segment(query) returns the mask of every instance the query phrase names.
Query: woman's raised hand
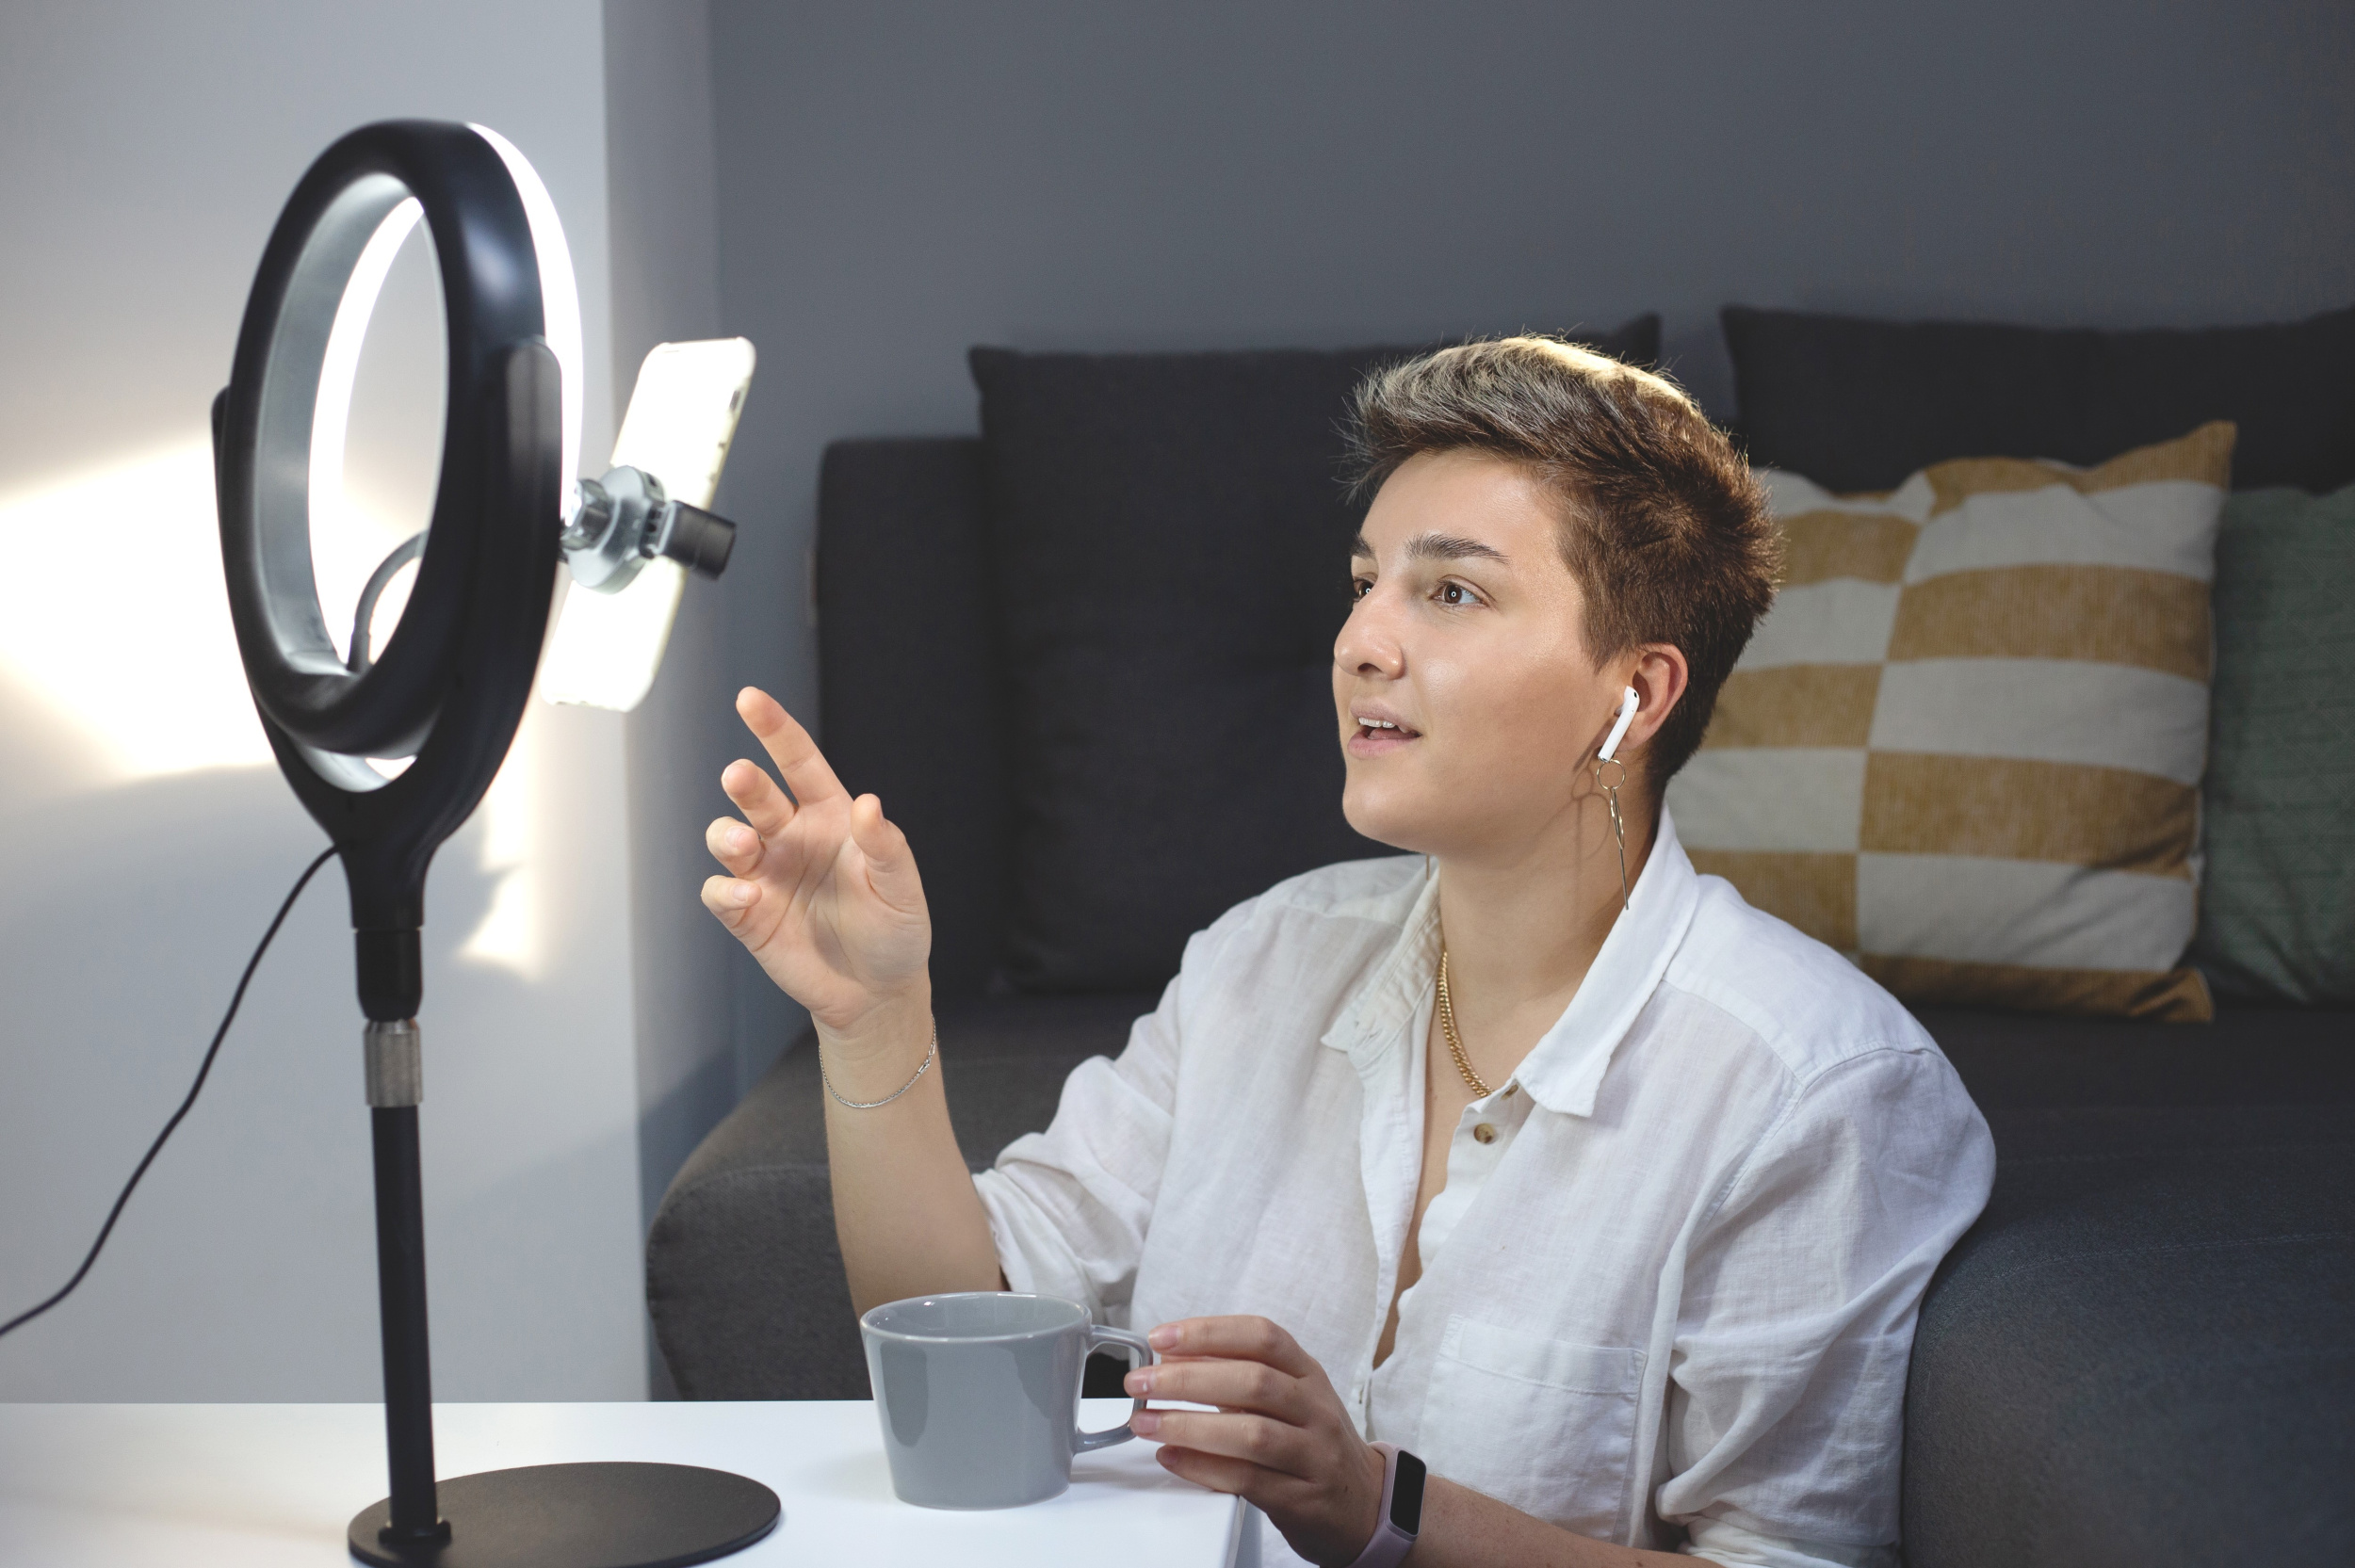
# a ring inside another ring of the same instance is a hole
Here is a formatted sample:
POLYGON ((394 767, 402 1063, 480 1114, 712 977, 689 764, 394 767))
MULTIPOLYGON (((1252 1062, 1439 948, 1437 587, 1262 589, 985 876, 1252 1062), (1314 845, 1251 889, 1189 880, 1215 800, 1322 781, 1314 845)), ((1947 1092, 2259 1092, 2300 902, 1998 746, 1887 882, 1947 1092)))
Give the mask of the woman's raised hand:
POLYGON ((737 710, 782 774, 791 798, 756 764, 739 759, 723 771, 722 785, 744 819, 720 818, 706 830, 707 847, 728 874, 707 879, 701 895, 706 907, 737 936, 779 986, 809 1010, 820 1030, 841 1039, 860 1035, 868 1024, 904 1001, 928 1008, 929 916, 918 871, 905 835, 885 818, 876 796, 850 797, 807 733, 769 694, 748 687, 738 696, 737 710))

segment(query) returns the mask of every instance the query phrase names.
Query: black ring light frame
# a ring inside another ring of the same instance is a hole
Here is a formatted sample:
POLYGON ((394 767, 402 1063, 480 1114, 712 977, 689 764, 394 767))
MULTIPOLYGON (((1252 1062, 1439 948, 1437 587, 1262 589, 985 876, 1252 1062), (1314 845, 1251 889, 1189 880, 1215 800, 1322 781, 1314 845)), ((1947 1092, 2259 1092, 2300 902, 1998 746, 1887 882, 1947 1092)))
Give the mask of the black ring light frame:
POLYGON ((365 1562, 463 1568, 593 1562, 622 1568, 670 1568, 723 1556, 768 1534, 781 1515, 774 1493, 739 1476, 692 1466, 625 1463, 535 1466, 435 1481, 418 1150, 415 1015, 422 996, 423 882, 434 850, 474 811, 506 754, 529 694, 547 626, 564 523, 562 372, 549 347, 539 259, 525 200, 499 150, 475 127, 405 120, 365 126, 336 141, 306 172, 279 218, 252 285, 228 386, 212 409, 221 539, 233 622, 262 723, 287 782, 335 844, 347 870, 369 1058, 390 1495, 351 1521, 349 1550, 365 1562), (375 660, 338 657, 319 605, 310 549, 310 450, 327 344, 356 264, 393 211, 413 196, 421 206, 438 265, 447 322, 447 387, 439 484, 416 581, 398 626, 375 660), (414 757, 390 779, 366 759, 414 757))

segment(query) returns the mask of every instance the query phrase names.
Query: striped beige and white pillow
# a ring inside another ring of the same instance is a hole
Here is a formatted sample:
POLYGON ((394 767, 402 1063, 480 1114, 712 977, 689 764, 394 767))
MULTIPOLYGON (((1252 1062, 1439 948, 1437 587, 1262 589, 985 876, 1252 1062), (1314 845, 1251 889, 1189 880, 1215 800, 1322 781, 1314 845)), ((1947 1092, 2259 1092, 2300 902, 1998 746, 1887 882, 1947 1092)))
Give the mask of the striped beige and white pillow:
POLYGON ((1789 548, 1785 588, 1724 689, 1702 749, 1669 785, 1668 801, 1696 866, 1730 879, 1747 899, 1841 950, 1907 1001, 2192 1020, 2213 1014, 2202 977, 2179 963, 2197 922, 2200 782, 2206 753, 2211 650, 2209 586, 2235 428, 2218 422, 2086 471, 2041 460, 1972 459, 1932 465, 1885 495, 1835 497, 1797 476, 1762 470, 1789 548))

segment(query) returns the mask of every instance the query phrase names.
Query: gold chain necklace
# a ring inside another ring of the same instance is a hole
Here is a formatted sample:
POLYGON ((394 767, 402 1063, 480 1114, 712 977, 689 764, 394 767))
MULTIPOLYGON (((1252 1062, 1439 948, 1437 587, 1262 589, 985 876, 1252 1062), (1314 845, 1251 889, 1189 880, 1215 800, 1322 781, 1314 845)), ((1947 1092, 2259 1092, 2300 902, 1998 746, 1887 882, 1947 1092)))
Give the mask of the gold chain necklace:
POLYGON ((1492 1091, 1472 1068, 1461 1041, 1454 1017, 1449 985, 1447 950, 1442 939, 1439 955, 1437 980, 1437 1006, 1445 1040, 1460 1074, 1477 1099, 1486 1099, 1492 1091))

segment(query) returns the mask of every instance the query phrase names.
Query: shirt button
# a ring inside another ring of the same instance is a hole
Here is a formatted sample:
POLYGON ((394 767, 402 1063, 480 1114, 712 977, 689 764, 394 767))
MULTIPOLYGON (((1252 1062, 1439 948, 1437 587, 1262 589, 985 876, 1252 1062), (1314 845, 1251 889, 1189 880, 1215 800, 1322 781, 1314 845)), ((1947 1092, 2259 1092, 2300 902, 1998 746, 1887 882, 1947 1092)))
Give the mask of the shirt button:
POLYGON ((1483 1123, 1473 1127, 1473 1136, 1476 1141, 1484 1145, 1493 1143, 1499 1135, 1496 1127, 1492 1123, 1483 1123))

